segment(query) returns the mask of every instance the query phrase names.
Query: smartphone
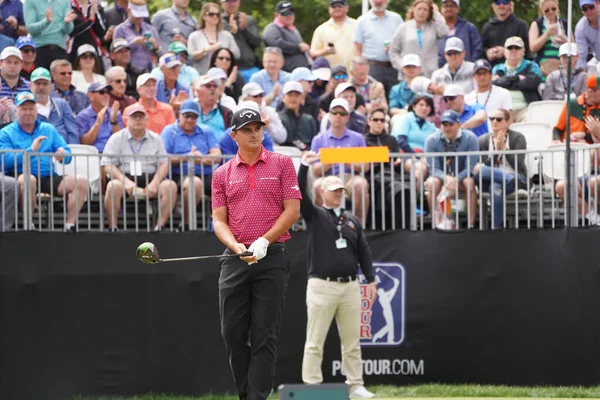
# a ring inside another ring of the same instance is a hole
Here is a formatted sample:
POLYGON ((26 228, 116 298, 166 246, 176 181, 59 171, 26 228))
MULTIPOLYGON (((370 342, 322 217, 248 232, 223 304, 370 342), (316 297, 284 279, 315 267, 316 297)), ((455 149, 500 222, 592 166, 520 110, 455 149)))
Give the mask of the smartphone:
POLYGON ((330 42, 328 43, 328 47, 334 47, 334 43, 330 42))

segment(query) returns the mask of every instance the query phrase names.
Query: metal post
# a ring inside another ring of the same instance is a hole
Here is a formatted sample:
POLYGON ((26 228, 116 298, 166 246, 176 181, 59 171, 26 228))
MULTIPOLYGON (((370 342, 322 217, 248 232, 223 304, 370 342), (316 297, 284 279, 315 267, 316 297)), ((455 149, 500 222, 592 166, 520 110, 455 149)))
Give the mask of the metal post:
MULTIPOLYGON (((568 227, 577 225, 577 212, 576 208, 577 200, 573 184, 576 181, 573 175, 574 169, 571 164, 571 154, 570 137, 571 131, 570 127, 571 103, 571 96, 572 90, 571 86, 572 82, 572 66, 571 68, 572 57, 570 47, 567 56, 567 91, 566 134, 566 143, 565 164, 567 181, 566 190, 567 190, 565 198, 566 202, 566 226, 568 227)), ((568 38, 567 43, 571 43, 572 39, 571 35, 572 29, 572 0, 568 0, 568 38)))

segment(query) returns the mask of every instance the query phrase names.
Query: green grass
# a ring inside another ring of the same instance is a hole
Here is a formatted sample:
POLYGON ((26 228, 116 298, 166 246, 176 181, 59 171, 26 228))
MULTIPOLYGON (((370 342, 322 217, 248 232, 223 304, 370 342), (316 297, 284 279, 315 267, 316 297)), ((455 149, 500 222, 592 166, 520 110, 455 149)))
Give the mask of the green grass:
MULTIPOLYGON (((454 385, 428 384, 413 386, 369 386, 370 390, 377 394, 376 398, 395 398, 418 397, 424 398, 439 397, 495 397, 544 398, 600 398, 600 386, 588 387, 518 387, 483 385, 454 385)), ((175 395, 148 394, 139 396, 127 397, 128 400, 236 400, 238 396, 226 395, 208 395, 200 397, 181 396, 175 395)), ((124 398, 112 397, 94 397, 93 400, 115 400, 124 398)), ((92 398, 78 397, 73 400, 86 400, 92 398)), ((272 399, 278 399, 274 395, 272 399)))

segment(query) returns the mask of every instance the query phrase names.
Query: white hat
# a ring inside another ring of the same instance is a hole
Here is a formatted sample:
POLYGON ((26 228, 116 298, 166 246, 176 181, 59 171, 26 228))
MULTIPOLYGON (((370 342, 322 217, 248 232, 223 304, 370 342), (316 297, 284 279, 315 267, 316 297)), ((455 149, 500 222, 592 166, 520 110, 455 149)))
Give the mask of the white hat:
POLYGON ((413 66, 420 67, 421 65, 421 60, 419 55, 415 54, 406 54, 402 59, 402 65, 403 67, 408 66, 413 66))
POLYGON ((447 86, 446 86, 444 90, 443 96, 464 96, 465 94, 464 90, 461 85, 456 84, 452 84, 447 86))
POLYGON ((79 57, 84 54, 90 52, 94 54, 95 55, 97 55, 97 53, 96 49, 92 46, 88 44, 84 44, 80 46, 79 46, 77 50, 77 57, 79 57))
POLYGON ((431 79, 421 76, 419 76, 414 78, 411 82, 410 87, 411 91, 415 94, 422 93, 428 93, 428 89, 430 84, 432 83, 431 79))
POLYGON ((323 67, 325 68, 318 68, 312 71, 313 75, 317 77, 317 79, 324 81, 329 81, 331 78, 331 69, 329 68, 323 67))
POLYGON ((259 84, 255 82, 249 82, 242 87, 242 98, 246 98, 246 97, 250 96, 254 97, 260 94, 264 94, 265 92, 259 84))
POLYGON ((13 46, 8 46, 10 47, 5 47, 0 54, 0 61, 5 59, 11 56, 14 56, 18 58, 22 61, 22 56, 21 51, 17 48, 13 46))
POLYGON ((563 43, 559 48, 559 56, 568 55, 569 51, 572 56, 574 56, 578 55, 578 52, 577 47, 575 43, 563 43))
POLYGON ((256 102, 249 100, 247 101, 241 101, 238 105, 235 111, 234 109, 234 112, 236 112, 240 110, 245 108, 249 108, 253 109, 258 112, 260 112, 260 110, 258 105, 256 102))
POLYGON ((283 94, 286 94, 290 92, 295 92, 304 93, 303 87, 302 86, 299 82, 295 81, 289 81, 284 84, 282 91, 283 94))
POLYGON ((334 94, 336 98, 343 92, 349 89, 352 89, 356 94, 356 89, 351 83, 346 82, 339 84, 336 88, 334 94))
POLYGON ((455 36, 448 38, 445 43, 444 52, 447 52, 452 50, 456 51, 461 52, 465 50, 464 46, 464 42, 458 37, 455 36))
POLYGON ((136 82, 136 87, 138 88, 144 85, 147 81, 152 79, 153 80, 157 81, 158 80, 149 73, 145 73, 140 75, 139 75, 136 82))
POLYGON ((443 0, 442 3, 442 4, 446 2, 447 1, 453 1, 456 5, 460 6, 460 1, 458 0, 443 0))
POLYGON ((133 17, 138 18, 145 18, 149 17, 149 12, 147 7, 146 4, 137 5, 130 2, 128 6, 131 13, 133 17))
POLYGON ((196 79, 194 83, 199 85, 202 86, 206 85, 212 82, 214 82, 214 78, 212 76, 208 75, 202 75, 197 79, 196 79))
POLYGON ((206 74, 216 80, 223 79, 223 80, 227 80, 228 78, 226 72, 222 69, 218 67, 213 67, 208 70, 206 74))
POLYGON ((341 189, 345 189, 345 187, 342 181, 338 176, 334 175, 329 175, 323 179, 322 186, 325 190, 329 191, 333 191, 341 189))
POLYGON ((337 106, 344 108, 349 114, 350 112, 350 107, 348 102, 347 101, 347 100, 340 98, 335 98, 330 104, 329 110, 331 111, 334 107, 339 107, 337 106))
POLYGON ((164 55, 160 57, 159 62, 159 67, 163 67, 164 66, 169 69, 182 64, 179 57, 173 53, 165 53, 164 55))

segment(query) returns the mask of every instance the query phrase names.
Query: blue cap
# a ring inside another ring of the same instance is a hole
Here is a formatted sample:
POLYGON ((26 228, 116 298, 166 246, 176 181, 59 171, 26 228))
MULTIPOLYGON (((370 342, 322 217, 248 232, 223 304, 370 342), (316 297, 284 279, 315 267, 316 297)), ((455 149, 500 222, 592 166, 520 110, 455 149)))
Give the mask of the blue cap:
POLYGON ((458 113, 456 111, 452 110, 447 110, 445 111, 444 111, 441 117, 441 122, 460 123, 460 117, 458 113))
POLYGON ((19 50, 24 47, 28 47, 27 46, 31 47, 35 49, 36 45, 31 36, 27 35, 28 36, 22 36, 17 39, 15 45, 19 50))
POLYGON ((195 101, 191 99, 184 101, 180 107, 180 115, 186 113, 194 113, 194 114, 199 116, 200 114, 200 109, 199 104, 195 101))
POLYGON ((291 73, 291 80, 294 81, 315 81, 318 79, 317 78, 308 68, 304 67, 299 67, 294 69, 291 73))
POLYGON ((29 101, 36 103, 36 101, 35 97, 31 92, 27 91, 18 94, 15 98, 14 102, 15 106, 19 106, 29 101))
POLYGON ((87 93, 91 93, 100 91, 108 88, 109 91, 111 91, 113 87, 105 83, 97 82, 93 82, 88 88, 87 93))
POLYGON ((579 0, 579 4, 580 8, 586 5, 595 5, 595 0, 579 0))
POLYGON ((324 57, 319 57, 314 60, 314 61, 311 68, 312 68, 313 71, 320 68, 330 68, 330 64, 326 58, 324 57))

